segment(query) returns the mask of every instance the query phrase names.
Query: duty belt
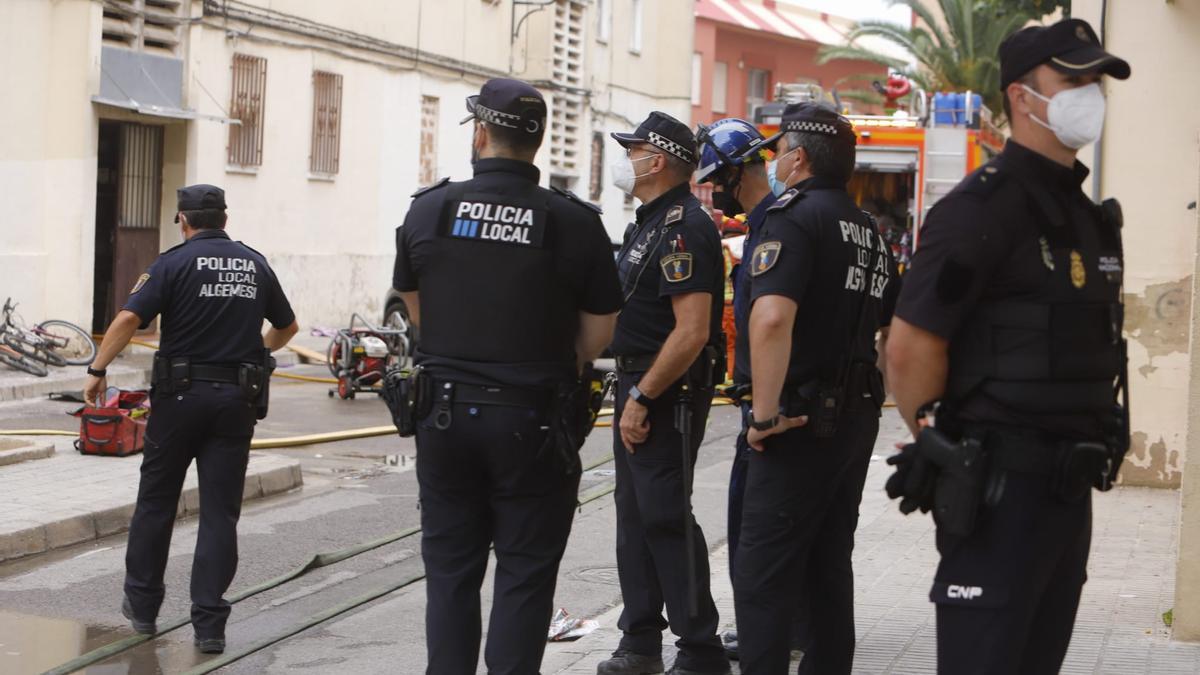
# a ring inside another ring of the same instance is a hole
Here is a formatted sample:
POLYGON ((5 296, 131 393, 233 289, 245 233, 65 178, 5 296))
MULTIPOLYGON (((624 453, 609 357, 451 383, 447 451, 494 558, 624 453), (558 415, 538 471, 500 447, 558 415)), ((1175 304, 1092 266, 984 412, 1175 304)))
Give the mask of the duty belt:
POLYGON ((202 364, 192 364, 190 368, 191 372, 191 379, 195 381, 202 381, 235 384, 239 383, 239 372, 240 368, 237 366, 225 366, 202 364))
POLYGON ((434 383, 433 390, 437 399, 437 393, 447 389, 446 384, 450 384, 453 391, 452 398, 454 403, 473 405, 518 407, 537 409, 545 408, 550 402, 551 393, 543 390, 534 390, 511 387, 496 387, 459 383, 437 379, 434 383))
POLYGON ((994 468, 1025 473, 1048 475, 1053 474, 1057 471, 1062 461, 1062 456, 1071 444, 1039 431, 1012 427, 991 425, 981 425, 964 423, 965 435, 980 440, 989 455, 989 461, 994 468))
POLYGON ((652 354, 645 355, 623 356, 615 357, 616 366, 619 371, 627 373, 643 373, 649 370, 655 361, 656 355, 652 354))

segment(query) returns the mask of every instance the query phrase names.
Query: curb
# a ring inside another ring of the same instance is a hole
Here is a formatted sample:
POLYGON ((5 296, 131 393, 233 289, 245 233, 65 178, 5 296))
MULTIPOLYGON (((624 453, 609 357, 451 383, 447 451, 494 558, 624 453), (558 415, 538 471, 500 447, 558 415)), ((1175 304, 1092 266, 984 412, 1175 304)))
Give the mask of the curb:
MULTIPOLYGON (((74 376, 63 376, 58 373, 42 378, 31 376, 18 376, 14 378, 17 382, 0 384, 0 402, 18 401, 41 398, 54 391, 75 391, 82 392, 87 379, 82 366, 67 366, 81 374, 74 376)), ((135 388, 144 387, 149 381, 152 368, 148 365, 144 367, 126 366, 111 369, 107 377, 107 385, 125 388, 135 388)))
POLYGON ((39 445, 31 445, 4 450, 0 450, 0 466, 4 466, 32 460, 43 459, 55 455, 55 446, 51 443, 39 445))
MULTIPOLYGON (((7 561, 72 545, 127 531, 135 508, 135 501, 97 511, 80 510, 69 517, 48 523, 14 522, 8 525, 29 525, 21 529, 0 533, 0 561, 7 561)), ((250 470, 247 474, 243 502, 281 493, 304 485, 299 461, 286 457, 252 452, 250 470), (255 472, 254 460, 267 464, 255 472)), ((185 488, 181 495, 176 518, 199 513, 199 487, 185 488)))

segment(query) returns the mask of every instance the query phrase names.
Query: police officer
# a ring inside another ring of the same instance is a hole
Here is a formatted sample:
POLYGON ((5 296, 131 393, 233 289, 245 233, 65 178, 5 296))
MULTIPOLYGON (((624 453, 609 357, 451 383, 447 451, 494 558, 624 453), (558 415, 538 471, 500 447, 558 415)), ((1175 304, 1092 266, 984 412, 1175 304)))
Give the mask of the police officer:
POLYGON ((181 490, 191 460, 196 459, 200 493, 200 521, 191 578, 192 618, 196 646, 204 653, 222 653, 230 604, 222 598, 235 574, 238 560, 236 524, 239 518, 251 439, 257 418, 265 416, 265 396, 271 367, 268 352, 284 347, 298 329, 291 306, 265 257, 242 243, 231 240, 225 230, 227 215, 223 189, 202 183, 177 190, 177 219, 185 242, 166 251, 140 276, 125 304, 108 329, 89 372, 84 398, 93 405, 104 392, 106 369, 139 329, 147 329, 157 316, 162 316, 160 345, 154 361, 151 416, 147 428, 138 497, 129 531, 122 612, 139 633, 152 634, 165 590, 163 580, 181 490), (265 335, 260 334, 264 318, 272 325, 265 335))
POLYGON ((402 227, 398 229, 394 281, 422 334, 416 363, 429 378, 437 401, 416 426, 423 555, 427 577, 426 636, 429 674, 473 674, 477 667, 480 632, 480 588, 493 542, 497 561, 494 598, 484 657, 490 674, 537 673, 544 651, 558 569, 572 523, 580 474, 577 454, 569 462, 545 441, 555 387, 577 380, 583 363, 597 357, 610 340, 621 298, 609 240, 596 209, 568 192, 538 188, 539 171, 532 163, 544 135, 547 110, 542 94, 527 83, 511 79, 492 79, 466 101, 474 125, 472 152, 475 178, 461 182, 442 181, 417 193, 402 227))
POLYGON ((938 671, 949 673, 1057 673, 1067 649, 1086 569, 1091 533, 1091 484, 1106 490, 1128 445, 1127 426, 1115 404, 1114 385, 1124 385, 1121 294, 1122 262, 1119 209, 1112 200, 1099 207, 1080 188, 1089 171, 1075 159, 1078 149, 1100 138, 1105 108, 1101 75, 1128 78, 1130 64, 1106 52, 1086 21, 1070 19, 1017 31, 1000 44, 1001 84, 1013 135, 1000 155, 964 180, 929 212, 898 304, 888 352, 889 380, 902 415, 920 441, 889 461, 899 467, 887 486, 892 497, 903 496, 902 510, 934 508, 940 561, 930 596, 937 607, 938 671), (932 476, 939 474, 936 498, 930 499, 932 476))
MULTIPOLYGON (((753 124, 739 118, 726 118, 698 130, 697 138, 700 148, 699 167, 695 175, 696 182, 713 184, 712 205, 729 217, 746 214, 747 233, 743 240, 741 261, 748 261, 760 235, 767 209, 787 187, 774 177, 774 163, 767 164, 769 153, 764 147, 765 138, 753 124)), ((739 405, 742 413, 742 428, 736 441, 729 485, 727 528, 730 574, 732 578, 736 570, 736 555, 741 523, 746 471, 751 451, 746 442, 747 424, 751 406, 750 387, 751 383, 749 341, 750 285, 749 264, 739 264, 732 270, 734 320, 736 329, 733 384, 725 393, 739 405)), ((736 630, 721 635, 725 650, 731 659, 738 659, 736 630)))
POLYGON ((614 434, 614 456, 616 471, 617 557, 624 607, 618 624, 624 634, 612 657, 598 666, 600 675, 660 673, 664 603, 671 630, 678 636, 679 653, 671 673, 726 673, 729 667, 716 632, 718 617, 709 589, 708 549, 690 508, 691 474, 703 436, 715 379, 723 379, 720 309, 723 303, 724 266, 716 227, 691 192, 689 183, 696 166, 696 142, 690 128, 671 116, 655 111, 632 133, 611 134, 624 149, 613 168, 615 185, 642 201, 617 259, 625 303, 612 345, 618 372, 614 434))
POLYGON ((788 105, 783 114, 779 133, 766 143, 777 148, 776 175, 791 187, 768 208, 761 238, 746 262, 751 278, 749 327, 753 402, 747 442, 756 452, 750 455, 734 586, 742 673, 785 673, 789 658, 789 630, 799 602, 821 613, 811 618, 800 673, 850 673, 854 647, 852 547, 861 493, 877 433, 883 396, 881 375, 875 365, 874 335, 889 314, 885 292, 894 270, 889 251, 869 217, 857 208, 845 189, 855 167, 855 135, 848 120, 826 104, 809 102, 788 105))

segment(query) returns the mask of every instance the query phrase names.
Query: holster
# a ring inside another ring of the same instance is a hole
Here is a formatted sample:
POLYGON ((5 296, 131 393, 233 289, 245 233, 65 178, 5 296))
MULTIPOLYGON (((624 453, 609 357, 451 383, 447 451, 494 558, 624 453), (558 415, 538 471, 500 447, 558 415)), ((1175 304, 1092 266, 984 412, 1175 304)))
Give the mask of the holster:
POLYGON ((276 366, 276 362, 269 349, 264 349, 262 364, 244 363, 239 365, 238 372, 238 384, 242 391, 254 401, 257 419, 262 420, 267 416, 269 409, 269 400, 270 378, 276 366))
POLYGON ((392 366, 385 373, 383 385, 380 395, 390 412, 400 437, 410 437, 415 434, 417 421, 432 409, 432 398, 431 394, 432 380, 420 365, 405 373, 399 366, 392 366))
POLYGON ((916 443, 918 454, 936 468, 934 496, 934 518, 939 529, 945 533, 958 536, 968 536, 973 530, 983 495, 986 467, 984 450, 981 441, 971 438, 954 441, 932 426, 922 429, 916 443))
POLYGON ((1112 463, 1112 453, 1108 445, 1096 442, 1078 442, 1069 444, 1061 454, 1061 465, 1055 475, 1055 487, 1059 500, 1068 503, 1077 502, 1087 495, 1094 486, 1098 487, 1104 483, 1112 463))
POLYGON ((611 381, 605 374, 595 370, 589 364, 578 381, 561 384, 557 387, 549 409, 549 429, 541 453, 551 452, 562 465, 566 475, 580 471, 579 451, 594 426, 611 381))
POLYGON ((726 351, 724 347, 724 338, 723 333, 716 343, 705 346, 697 359, 690 367, 685 376, 688 383, 694 387, 706 389, 710 389, 724 382, 727 368, 726 357, 726 351))

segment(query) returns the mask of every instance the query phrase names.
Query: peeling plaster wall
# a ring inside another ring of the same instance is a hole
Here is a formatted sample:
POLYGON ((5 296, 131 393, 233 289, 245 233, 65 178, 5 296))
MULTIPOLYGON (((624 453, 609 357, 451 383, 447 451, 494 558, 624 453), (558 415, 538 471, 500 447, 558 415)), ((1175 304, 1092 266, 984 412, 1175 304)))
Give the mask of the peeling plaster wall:
MULTIPOLYGON (((1194 322, 1192 295, 1196 259, 1197 211, 1189 206, 1197 200, 1200 168, 1200 88, 1178 87, 1179 64, 1200 64, 1200 0, 1155 1, 1107 0, 1106 47, 1131 63, 1132 77, 1124 82, 1107 79, 1108 112, 1098 168, 1094 147, 1084 148, 1078 156, 1099 174, 1097 201, 1111 196, 1120 199, 1124 212, 1126 325, 1129 351, 1133 444, 1121 474, 1124 484, 1171 488, 1180 486, 1187 454, 1200 449, 1187 447, 1192 352, 1191 339, 1194 322)), ((1099 31, 1101 0, 1075 0, 1071 15, 1087 20, 1099 31)), ((1084 188, 1096 187, 1090 179, 1084 188)))

